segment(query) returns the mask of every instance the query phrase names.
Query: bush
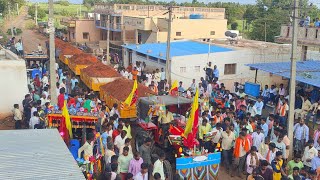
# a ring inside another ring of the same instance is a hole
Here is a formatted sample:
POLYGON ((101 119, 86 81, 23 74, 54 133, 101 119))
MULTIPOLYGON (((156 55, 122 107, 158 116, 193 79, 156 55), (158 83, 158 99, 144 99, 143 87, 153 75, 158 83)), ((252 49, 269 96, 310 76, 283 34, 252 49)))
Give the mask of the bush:
MULTIPOLYGON (((38 10, 37 8, 38 12, 38 19, 43 19, 46 15, 46 13, 47 15, 46 10, 43 9, 38 6, 38 10)), ((30 6, 28 10, 28 14, 33 18, 35 17, 35 6, 33 5, 31 6, 30 6)))
POLYGON ((237 30, 238 26, 238 23, 237 22, 233 22, 231 25, 231 29, 233 30, 237 30))
MULTIPOLYGON (((15 35, 20 35, 22 32, 23 31, 19 28, 17 28, 13 31, 15 31, 14 34, 15 35)), ((7 30, 7 34, 10 35, 11 35, 11 29, 10 28, 7 30)))
POLYGON ((30 30, 35 28, 36 26, 34 22, 30 21, 28 22, 26 22, 25 27, 26 29, 30 29, 30 30))
POLYGON ((69 2, 64 0, 59 0, 61 1, 56 1, 55 4, 59 4, 63 6, 68 6, 71 4, 69 2))

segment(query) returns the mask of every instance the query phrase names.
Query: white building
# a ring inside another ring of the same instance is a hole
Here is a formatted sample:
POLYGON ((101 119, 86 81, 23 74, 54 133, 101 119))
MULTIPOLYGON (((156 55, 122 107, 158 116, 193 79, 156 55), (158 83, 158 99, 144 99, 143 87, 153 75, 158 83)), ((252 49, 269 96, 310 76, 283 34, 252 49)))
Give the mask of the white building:
POLYGON ((6 117, 11 114, 12 109, 14 104, 19 104, 22 111, 22 101, 27 93, 28 93, 27 80, 26 64, 24 60, 17 57, 17 55, 10 51, 5 49, 0 46, 0 83, 2 86, 0 89, 1 98, 0 96, 0 119, 6 117))
MULTIPOLYGON (((176 80, 184 82, 184 88, 188 88, 194 78, 198 83, 201 77, 205 76, 204 69, 209 62, 212 62, 212 68, 216 64, 220 74, 219 81, 225 83, 226 89, 232 89, 234 82, 246 83, 246 81, 255 82, 256 70, 250 70, 245 64, 264 62, 282 62, 290 60, 290 46, 284 44, 284 45, 254 41, 242 40, 235 45, 226 45, 226 41, 214 41, 210 46, 210 54, 208 54, 209 48, 208 43, 191 41, 184 40, 186 41, 173 41, 171 44, 171 69, 172 81, 176 80)), ((133 65, 137 61, 145 62, 148 70, 154 70, 157 68, 165 68, 166 56, 166 43, 151 43, 153 44, 129 45, 124 45, 124 64, 126 68, 131 61, 133 65)), ((269 73, 259 72, 255 83, 263 85, 278 84, 284 81, 282 78, 276 77, 269 73)))

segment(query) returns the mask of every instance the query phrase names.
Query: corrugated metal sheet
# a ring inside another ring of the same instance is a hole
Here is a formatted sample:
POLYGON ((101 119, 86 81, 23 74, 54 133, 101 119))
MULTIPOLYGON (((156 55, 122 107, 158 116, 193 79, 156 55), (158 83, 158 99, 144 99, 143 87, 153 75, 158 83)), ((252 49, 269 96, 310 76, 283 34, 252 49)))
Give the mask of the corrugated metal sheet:
MULTIPOLYGON (((178 41, 174 41, 170 43, 170 48, 171 46, 170 53, 171 57, 179 56, 183 56, 201 54, 207 54, 209 49, 209 45, 204 43, 192 41, 185 40, 182 40, 178 41)), ((137 45, 133 44, 125 45, 121 45, 124 47, 132 50, 149 56, 166 60, 166 47, 167 47, 166 43, 146 43, 148 44, 143 44, 137 45), (162 54, 161 56, 159 55, 162 54)), ((224 52, 233 51, 233 49, 227 48, 220 46, 215 45, 211 45, 210 48, 210 52, 213 53, 224 52)))
MULTIPOLYGON (((318 87, 320 87, 320 61, 298 61, 296 64, 297 69, 296 74, 296 80, 300 82, 304 83, 318 87)), ((290 70, 291 66, 291 62, 280 62, 276 63, 263 63, 251 64, 247 64, 245 65, 253 68, 271 73, 280 76, 290 79, 290 74, 291 74, 290 70)))
POLYGON ((36 129, 34 130, 6 130, 0 131, 0 179, 21 180, 84 180, 85 178, 61 137, 57 129, 36 129))

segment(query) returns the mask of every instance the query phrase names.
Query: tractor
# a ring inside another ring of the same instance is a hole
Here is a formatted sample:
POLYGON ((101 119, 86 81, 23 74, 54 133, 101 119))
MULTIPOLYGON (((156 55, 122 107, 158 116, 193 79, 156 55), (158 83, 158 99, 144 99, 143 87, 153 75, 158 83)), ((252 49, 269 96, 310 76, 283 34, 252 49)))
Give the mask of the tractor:
POLYGON ((172 172, 173 166, 175 166, 175 161, 176 157, 180 157, 182 150, 182 139, 181 135, 175 135, 179 132, 183 132, 185 127, 185 117, 186 113, 190 108, 192 101, 193 100, 182 97, 166 95, 168 96, 155 96, 145 97, 139 98, 137 108, 138 116, 137 125, 138 127, 136 131, 135 142, 135 146, 137 151, 139 151, 139 147, 143 144, 145 138, 149 137, 153 139, 152 146, 152 158, 157 159, 160 151, 166 152, 167 159, 164 163, 164 167, 167 173, 167 175, 171 180, 173 175, 172 172), (163 129, 158 121, 158 117, 160 113, 165 113, 165 109, 169 109, 167 110, 174 114, 174 121, 170 125, 168 132, 163 132, 163 129))

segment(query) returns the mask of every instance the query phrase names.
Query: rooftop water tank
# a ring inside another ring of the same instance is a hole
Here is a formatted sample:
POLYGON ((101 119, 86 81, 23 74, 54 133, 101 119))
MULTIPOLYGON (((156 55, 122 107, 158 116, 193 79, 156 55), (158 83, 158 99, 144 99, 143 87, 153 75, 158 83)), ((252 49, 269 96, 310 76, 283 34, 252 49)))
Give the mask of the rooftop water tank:
POLYGON ((203 15, 199 14, 190 14, 189 18, 192 19, 203 19, 203 15))

